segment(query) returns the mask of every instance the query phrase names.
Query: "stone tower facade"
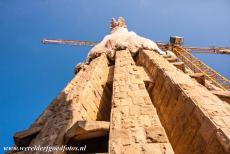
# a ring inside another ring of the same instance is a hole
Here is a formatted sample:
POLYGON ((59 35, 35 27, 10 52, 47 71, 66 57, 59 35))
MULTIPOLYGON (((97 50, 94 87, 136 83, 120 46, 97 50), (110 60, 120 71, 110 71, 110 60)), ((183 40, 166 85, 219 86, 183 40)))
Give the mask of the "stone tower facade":
MULTIPOLYGON (((155 43, 148 39, 139 36, 133 32, 129 32, 123 18, 119 18, 118 21, 112 18, 110 28, 110 34, 105 37, 99 44, 92 48, 85 62, 77 65, 75 70, 76 76, 68 84, 60 94, 55 98, 47 108, 27 130, 14 134, 15 147, 61 147, 65 146, 80 147, 82 146, 86 148, 81 151, 70 151, 52 150, 51 153, 80 153, 84 152, 91 153, 110 153, 139 154, 143 153, 150 154, 170 154, 174 153, 181 154, 216 153, 214 154, 230 153, 230 105, 225 101, 223 101, 187 74, 183 63, 177 61, 177 57, 172 54, 167 54, 159 48, 155 43)), ((19 151, 16 150, 11 153, 45 153, 40 150, 34 151, 19 151)))

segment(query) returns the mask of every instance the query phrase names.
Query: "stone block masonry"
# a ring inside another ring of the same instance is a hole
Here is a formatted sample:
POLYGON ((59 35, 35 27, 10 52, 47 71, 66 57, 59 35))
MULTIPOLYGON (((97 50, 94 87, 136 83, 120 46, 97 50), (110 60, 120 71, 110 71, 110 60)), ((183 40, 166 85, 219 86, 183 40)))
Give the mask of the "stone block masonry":
POLYGON ((165 59, 159 55, 149 50, 144 50, 139 53, 137 60, 137 64, 145 67, 148 72, 153 79, 153 87, 149 92, 152 101, 157 110, 161 122, 165 129, 170 142, 175 152, 179 154, 208 153, 224 154, 230 153, 230 108, 229 104, 221 100, 201 85, 194 81, 186 74, 172 65, 165 59))
POLYGON ((139 153, 146 153, 150 154, 155 153, 174 153, 168 140, 165 132, 161 124, 157 114, 156 110, 152 104, 144 83, 142 76, 131 55, 128 50, 121 50, 116 52, 116 56, 114 73, 113 90, 112 103, 110 127, 109 153, 130 153, 134 154, 139 153))
POLYGON ((38 134, 31 142, 29 146, 37 145, 44 146, 50 145, 51 146, 59 146, 65 144, 64 137, 65 134, 72 125, 78 121, 83 120, 102 120, 109 121, 110 115, 111 92, 105 91, 104 84, 105 86, 109 76, 109 68, 107 58, 104 54, 99 57, 93 60, 89 66, 85 70, 81 70, 73 79, 61 93, 41 115, 29 129, 29 130, 36 127, 42 127, 41 131, 38 134))

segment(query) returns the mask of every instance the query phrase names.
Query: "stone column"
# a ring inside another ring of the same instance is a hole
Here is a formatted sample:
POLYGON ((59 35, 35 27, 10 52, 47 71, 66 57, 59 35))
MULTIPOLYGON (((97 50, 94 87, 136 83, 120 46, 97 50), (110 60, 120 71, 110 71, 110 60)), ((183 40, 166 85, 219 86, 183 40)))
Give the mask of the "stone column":
POLYGON ((226 102, 222 101, 203 86, 190 78, 191 77, 175 67, 160 55, 149 50, 144 50, 139 53, 137 60, 138 64, 145 67, 154 81, 152 88, 149 93, 153 103, 156 108, 162 124, 163 125, 175 153, 182 154, 186 153, 187 154, 202 153, 225 154, 230 153, 230 119, 229 121, 230 113, 230 105, 226 102))
POLYGON ((139 153, 173 153, 171 146, 169 143, 164 130, 157 115, 156 109, 153 106, 140 73, 131 56, 130 52, 127 50, 121 50, 116 52, 115 67, 114 71, 113 92, 112 100, 111 119, 110 127, 109 150, 110 153, 132 153, 130 154, 139 153))
MULTIPOLYGON (((52 111, 51 114, 47 114, 46 111, 37 119, 35 123, 32 127, 43 124, 41 131, 38 134, 32 141, 29 146, 39 145, 42 146, 60 146, 65 144, 65 134, 73 125, 75 123, 80 120, 104 120, 106 115, 103 114, 104 110, 109 111, 109 107, 107 110, 106 106, 108 107, 111 105, 101 105, 103 104, 110 103, 110 100, 106 100, 103 95, 104 91, 103 85, 105 85, 108 79, 109 75, 109 70, 107 58, 105 54, 102 54, 101 56, 93 60, 88 66, 85 70, 81 70, 54 101, 55 101, 54 105, 49 106, 46 110, 52 111)), ((39 153, 39 151, 36 152, 39 153)))

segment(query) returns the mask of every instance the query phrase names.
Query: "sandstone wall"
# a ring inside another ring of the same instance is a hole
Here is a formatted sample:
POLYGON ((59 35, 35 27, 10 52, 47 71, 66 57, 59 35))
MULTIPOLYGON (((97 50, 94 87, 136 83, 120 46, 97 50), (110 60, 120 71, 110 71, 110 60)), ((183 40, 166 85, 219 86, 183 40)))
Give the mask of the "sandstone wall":
POLYGON ((156 108, 162 124, 164 127, 171 144, 175 152, 179 154, 196 153, 230 153, 230 123, 229 119, 230 113, 230 106, 225 102, 221 101, 218 97, 214 95, 204 87, 196 82, 191 80, 191 78, 180 70, 175 67, 162 57, 154 52, 146 50, 144 50, 139 53, 137 60, 138 65, 144 66, 153 79, 152 88, 148 90, 153 103, 156 108))

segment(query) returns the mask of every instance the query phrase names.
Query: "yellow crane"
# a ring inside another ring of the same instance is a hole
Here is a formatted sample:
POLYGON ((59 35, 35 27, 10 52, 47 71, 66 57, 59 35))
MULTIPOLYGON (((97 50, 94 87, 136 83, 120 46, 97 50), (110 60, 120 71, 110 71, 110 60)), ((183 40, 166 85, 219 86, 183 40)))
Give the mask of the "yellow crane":
MULTIPOLYGON (((225 54, 230 55, 230 48, 228 47, 206 47, 200 48, 202 47, 196 47, 186 46, 182 45, 183 41, 182 37, 173 36, 175 37, 170 36, 170 41, 169 43, 161 42, 156 42, 159 47, 165 50, 170 49, 180 60, 184 62, 187 67, 191 69, 194 73, 203 73, 206 79, 210 81, 215 85, 220 88, 224 90, 230 90, 230 81, 218 73, 193 55, 190 53, 196 53, 217 54, 225 54)), ((68 45, 87 46, 94 46, 98 43, 97 42, 87 41, 73 40, 53 39, 43 39, 42 42, 44 44, 61 44, 68 45)))

